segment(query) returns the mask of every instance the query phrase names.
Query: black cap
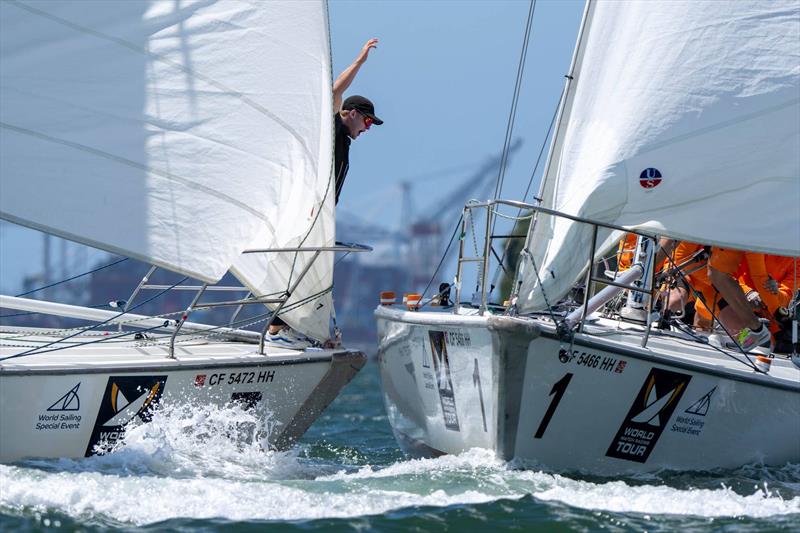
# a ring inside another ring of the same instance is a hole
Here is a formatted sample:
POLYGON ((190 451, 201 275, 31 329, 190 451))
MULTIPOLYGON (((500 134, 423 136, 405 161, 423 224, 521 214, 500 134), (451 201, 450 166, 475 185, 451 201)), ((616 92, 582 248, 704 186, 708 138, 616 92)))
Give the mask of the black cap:
POLYGON ((362 96, 357 95, 353 95, 344 100, 342 107, 343 110, 355 109, 364 115, 371 118, 375 125, 379 125, 383 124, 383 121, 375 115, 374 106, 370 100, 362 96))

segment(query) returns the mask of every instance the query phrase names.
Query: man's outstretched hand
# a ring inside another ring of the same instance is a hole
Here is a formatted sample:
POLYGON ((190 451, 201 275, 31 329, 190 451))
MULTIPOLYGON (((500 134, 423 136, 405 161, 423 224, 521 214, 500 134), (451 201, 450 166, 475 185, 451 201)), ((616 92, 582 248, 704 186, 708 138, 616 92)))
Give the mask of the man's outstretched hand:
POLYGON ((333 84, 333 108, 334 112, 338 112, 341 108, 344 93, 350 86, 363 63, 367 60, 370 50, 377 47, 378 42, 378 38, 373 38, 367 41, 352 64, 341 73, 336 79, 333 84))
POLYGON ((366 61, 370 50, 377 47, 378 42, 378 38, 371 38, 362 48, 357 58, 358 63, 362 63, 366 61))

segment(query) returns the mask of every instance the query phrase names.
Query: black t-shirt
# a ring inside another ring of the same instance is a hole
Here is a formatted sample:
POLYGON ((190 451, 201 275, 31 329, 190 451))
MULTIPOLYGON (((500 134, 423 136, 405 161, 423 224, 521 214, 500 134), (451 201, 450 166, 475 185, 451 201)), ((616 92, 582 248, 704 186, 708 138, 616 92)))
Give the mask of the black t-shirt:
POLYGON ((335 121, 334 131, 335 141, 334 163, 335 181, 335 200, 338 205, 339 196, 346 176, 349 169, 349 151, 351 140, 348 134, 348 128, 343 122, 339 113, 335 113, 334 121, 335 121))

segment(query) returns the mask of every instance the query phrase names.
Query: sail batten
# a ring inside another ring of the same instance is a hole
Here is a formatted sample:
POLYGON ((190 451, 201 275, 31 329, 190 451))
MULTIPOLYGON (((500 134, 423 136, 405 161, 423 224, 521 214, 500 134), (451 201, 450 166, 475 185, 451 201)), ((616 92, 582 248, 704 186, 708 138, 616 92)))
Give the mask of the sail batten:
MULTIPOLYGON (((793 2, 736 2, 724 5, 712 2, 651 1, 647 2, 591 2, 588 7, 586 28, 577 48, 571 98, 544 177, 544 206, 570 214, 651 233, 710 244, 784 255, 800 255, 800 46, 800 8, 793 2)), ((552 301, 563 296, 586 268, 591 230, 568 221, 539 216, 529 235, 529 250, 541 273, 539 282, 528 267, 520 297, 523 311, 544 308, 543 290, 552 301)), ((596 250, 606 250, 619 235, 603 233, 596 250)))

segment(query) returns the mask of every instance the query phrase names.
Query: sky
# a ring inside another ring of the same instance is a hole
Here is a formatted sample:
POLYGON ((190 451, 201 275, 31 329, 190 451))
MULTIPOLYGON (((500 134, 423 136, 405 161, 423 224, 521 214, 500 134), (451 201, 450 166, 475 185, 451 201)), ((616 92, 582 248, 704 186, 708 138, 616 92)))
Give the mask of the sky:
MULTIPOLYGON (((530 2, 522 0, 496 1, 374 1, 334 0, 329 3, 334 78, 351 63, 369 37, 377 37, 380 41, 346 94, 361 94, 372 99, 384 124, 359 137, 351 146, 350 171, 337 209, 382 226, 397 227, 401 222, 401 181, 411 182, 414 215, 419 215, 432 207, 453 209, 456 219, 462 205, 443 206, 440 200, 446 198, 484 160, 502 151, 530 2), (439 171, 457 168, 462 170, 448 173, 439 171)), ((583 9, 582 1, 560 0, 536 1, 534 19, 513 136, 525 142, 507 170, 503 197, 521 199, 554 112, 568 70, 583 9)))
MULTIPOLYGON (((454 224, 463 205, 445 201, 477 167, 502 151, 529 7, 527 0, 379 0, 373 1, 329 0, 333 74, 334 78, 354 60, 364 43, 373 36, 381 40, 345 96, 355 94, 367 95, 376 105, 376 114, 386 122, 356 139, 351 147, 350 169, 338 208, 339 217, 355 217, 367 224, 395 230, 408 221, 403 216, 421 216, 435 209, 447 211, 454 224), (402 213, 401 182, 411 183, 411 213, 402 213)), ((570 62, 583 9, 582 0, 537 0, 513 136, 524 142, 507 169, 502 197, 521 200, 553 115, 570 62)), ((42 268, 42 234, 2 222, 0 226, 0 293, 16 294, 24 276, 42 268)), ((65 274, 74 274, 103 255, 70 243, 65 249, 71 263, 65 274)))

